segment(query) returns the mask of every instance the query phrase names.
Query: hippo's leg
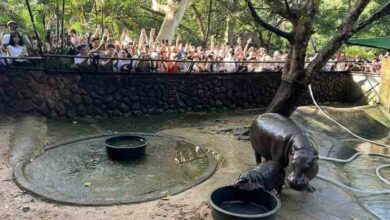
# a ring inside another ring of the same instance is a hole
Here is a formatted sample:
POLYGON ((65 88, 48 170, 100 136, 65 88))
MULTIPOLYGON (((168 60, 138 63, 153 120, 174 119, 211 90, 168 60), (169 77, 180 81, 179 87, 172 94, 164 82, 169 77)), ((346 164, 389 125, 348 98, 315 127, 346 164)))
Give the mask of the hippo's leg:
POLYGON ((277 194, 275 194, 279 197, 281 195, 283 188, 283 183, 281 184, 280 185, 277 189, 277 194))
POLYGON ((284 185, 285 175, 283 175, 283 180, 281 181, 280 182, 279 186, 277 188, 277 196, 280 196, 282 192, 284 185))
POLYGON ((258 165, 262 162, 262 158, 260 154, 259 154, 255 151, 256 165, 258 165))
POLYGON ((308 192, 312 193, 316 191, 316 188, 309 183, 308 184, 306 190, 308 192))

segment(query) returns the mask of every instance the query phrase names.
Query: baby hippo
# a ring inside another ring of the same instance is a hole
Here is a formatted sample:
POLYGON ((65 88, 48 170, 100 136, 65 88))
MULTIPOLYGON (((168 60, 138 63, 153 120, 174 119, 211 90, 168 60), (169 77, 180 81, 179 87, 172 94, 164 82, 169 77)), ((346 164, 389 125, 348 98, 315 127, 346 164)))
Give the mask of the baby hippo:
POLYGON ((254 169, 244 173, 239 176, 234 185, 241 190, 249 190, 264 189, 270 192, 276 190, 278 195, 281 193, 285 177, 285 171, 283 166, 279 162, 271 161, 265 161, 258 166, 254 169))

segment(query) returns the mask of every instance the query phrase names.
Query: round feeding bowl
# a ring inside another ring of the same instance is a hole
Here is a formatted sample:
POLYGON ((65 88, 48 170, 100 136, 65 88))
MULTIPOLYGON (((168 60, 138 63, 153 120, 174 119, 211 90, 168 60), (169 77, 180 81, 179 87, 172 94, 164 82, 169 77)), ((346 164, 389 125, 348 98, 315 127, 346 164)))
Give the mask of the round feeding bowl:
POLYGON ((276 196, 269 192, 264 190, 246 191, 240 190, 232 186, 226 186, 221 188, 220 188, 211 193, 209 200, 209 202, 212 207, 212 213, 215 220, 236 220, 259 219, 275 219, 277 211, 281 208, 281 204, 279 199, 276 196))
POLYGON ((146 138, 140 136, 126 135, 124 136, 117 136, 106 139, 105 142, 107 152, 110 158, 116 160, 125 160, 138 158, 146 154, 145 153, 145 152, 148 141, 146 138))

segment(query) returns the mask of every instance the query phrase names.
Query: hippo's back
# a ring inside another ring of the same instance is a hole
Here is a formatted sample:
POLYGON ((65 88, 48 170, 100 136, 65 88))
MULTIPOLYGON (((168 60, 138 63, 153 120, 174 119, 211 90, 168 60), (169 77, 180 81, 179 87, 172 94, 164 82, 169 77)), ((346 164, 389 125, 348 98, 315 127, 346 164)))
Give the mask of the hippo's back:
POLYGON ((250 130, 250 139, 253 147, 257 154, 259 154, 268 160, 272 160, 280 162, 284 164, 286 163, 286 152, 292 138, 298 134, 301 133, 301 129, 290 119, 275 113, 266 113, 259 116, 252 124, 250 130))

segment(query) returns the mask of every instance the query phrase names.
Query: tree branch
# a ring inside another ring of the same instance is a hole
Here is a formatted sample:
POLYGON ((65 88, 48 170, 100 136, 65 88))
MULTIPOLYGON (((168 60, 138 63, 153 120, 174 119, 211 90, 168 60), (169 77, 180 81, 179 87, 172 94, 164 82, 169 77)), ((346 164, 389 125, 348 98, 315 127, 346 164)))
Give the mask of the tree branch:
POLYGON ((318 73, 328 61, 335 52, 355 33, 354 30, 355 25, 360 16, 370 1, 371 0, 357 0, 356 4, 350 9, 348 13, 344 18, 341 24, 338 28, 334 36, 319 53, 313 61, 309 65, 306 70, 306 79, 309 83, 313 76, 318 73))
POLYGON ((292 42, 293 38, 292 34, 281 30, 269 24, 260 18, 255 9, 251 0, 244 0, 247 2, 251 15, 257 24, 261 25, 264 28, 276 34, 277 35, 286 39, 290 42, 292 42))
POLYGON ((287 0, 284 0, 284 1, 286 8, 288 14, 290 10, 290 8, 288 4, 287 0))
POLYGON ((167 13, 169 9, 167 5, 163 5, 159 4, 157 0, 152 0, 152 10, 158 12, 165 14, 167 13))
POLYGON ((292 20, 293 18, 289 12, 289 7, 284 7, 285 4, 280 0, 266 0, 265 2, 270 6, 273 11, 283 17, 287 19, 288 20, 292 20))
POLYGON ((363 29, 367 26, 380 19, 384 17, 389 15, 390 13, 390 2, 389 2, 381 8, 377 10, 374 14, 370 15, 372 16, 366 20, 362 21, 360 21, 354 29, 353 31, 354 33, 358 32, 363 29))
POLYGON ((199 27, 201 31, 201 35, 202 41, 205 41, 206 30, 205 29, 204 22, 203 22, 200 14, 195 5, 196 4, 192 4, 191 7, 193 10, 196 17, 197 22, 199 27))
POLYGON ((209 5, 209 11, 208 15, 207 28, 206 32, 205 41, 207 42, 209 37, 211 25, 211 17, 213 10, 213 0, 210 0, 209 5))

